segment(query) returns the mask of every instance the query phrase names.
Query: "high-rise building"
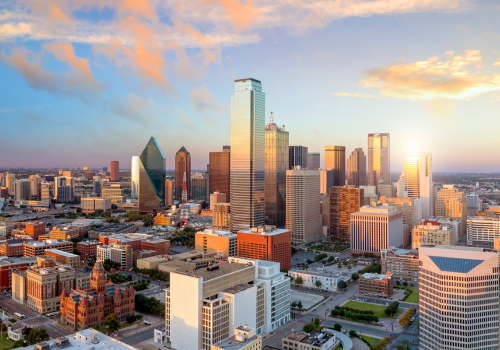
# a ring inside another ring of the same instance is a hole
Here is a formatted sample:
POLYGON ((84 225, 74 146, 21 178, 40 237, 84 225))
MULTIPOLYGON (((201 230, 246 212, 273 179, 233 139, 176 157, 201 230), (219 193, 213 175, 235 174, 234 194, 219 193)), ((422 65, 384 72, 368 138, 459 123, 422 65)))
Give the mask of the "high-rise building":
POLYGON ((228 231, 224 231, 212 229, 206 229, 201 232, 197 232, 195 236, 195 250, 206 253, 219 253, 225 258, 237 256, 237 235, 232 233, 228 231))
POLYGON ((256 259, 261 260, 272 261, 280 263, 280 268, 291 269, 291 232, 286 229, 278 229, 274 226, 267 226, 258 227, 237 232, 237 256, 240 257, 256 259))
POLYGON ((216 192, 210 194, 210 210, 213 210, 214 207, 213 206, 218 203, 228 203, 228 198, 225 193, 216 192))
POLYGON ((174 186, 173 181, 169 180, 166 180, 165 183, 165 206, 168 208, 172 206, 173 204, 173 196, 174 186))
POLYGON ((234 93, 231 99, 231 136, 230 169, 230 201, 231 207, 230 228, 233 233, 242 230, 263 225, 265 208, 264 195, 265 161, 265 95, 262 91, 261 81, 251 78, 235 80, 234 93))
POLYGON ((382 249, 387 249, 391 247, 399 248, 403 248, 403 217, 402 212, 393 207, 386 205, 380 205, 373 207, 365 206, 360 208, 359 212, 352 213, 350 217, 350 234, 351 252, 358 254, 371 253, 379 256, 382 249))
POLYGON ((467 243, 470 245, 476 245, 487 246, 492 247, 494 242, 494 238, 500 238, 500 218, 496 217, 489 217, 480 216, 468 218, 467 223, 467 243))
POLYGON ((368 135, 368 163, 369 185, 373 186, 377 186, 379 182, 390 182, 390 137, 389 133, 372 133, 368 135))
POLYGON ((191 182, 191 199, 196 200, 207 200, 206 195, 207 191, 206 190, 207 183, 205 175, 205 173, 200 173, 196 172, 198 173, 193 173, 190 180, 191 182))
POLYGON ((321 238, 321 221, 320 184, 320 170, 307 170, 299 169, 297 170, 287 170, 286 175, 286 229, 292 233, 292 243, 303 243, 317 240, 321 238))
POLYGON ((230 146, 223 146, 222 152, 209 152, 209 169, 210 173, 209 178, 209 194, 216 192, 225 193, 228 202, 230 198, 230 146))
POLYGON ((136 199, 138 198, 139 188, 139 181, 140 165, 140 161, 139 156, 133 156, 131 160, 131 198, 136 199))
POLYGON ((329 188, 333 186, 333 170, 325 170, 321 169, 320 172, 320 193, 323 194, 328 194, 329 190, 329 188))
POLYGON ((456 218, 461 219, 462 223, 462 231, 459 238, 461 238, 467 231, 467 204, 466 197, 464 192, 460 191, 452 185, 444 185, 442 189, 440 189, 435 198, 434 207, 434 215, 439 216, 451 218, 456 218))
POLYGON ((46 182, 42 182, 40 185, 40 201, 42 206, 49 206, 50 204, 50 183, 46 182))
POLYGON ((140 156, 139 173, 139 212, 149 212, 157 210, 164 201, 165 192, 164 187, 166 168, 166 160, 155 138, 151 136, 151 138, 140 156))
POLYGON ((419 288, 420 292, 419 303, 420 326, 419 330, 420 350, 460 350, 470 349, 497 350, 499 345, 500 315, 500 307, 498 295, 499 285, 499 253, 478 248, 462 247, 441 247, 421 246, 420 251, 419 288))
POLYGON ((212 223, 213 228, 220 229, 229 229, 230 227, 230 203, 215 203, 213 206, 213 225, 212 223))
POLYGON ((308 153, 308 169, 313 170, 317 170, 321 168, 320 159, 320 153, 318 152, 308 153))
POLYGON ((70 203, 74 201, 74 192, 73 187, 64 185, 63 186, 59 186, 57 189, 58 196, 57 201, 60 203, 70 203))
POLYGON ((85 176, 84 174, 86 180, 92 180, 95 175, 95 172, 93 171, 89 171, 85 172, 85 176))
POLYGON ((299 165, 302 169, 306 169, 308 165, 308 147, 302 146, 289 146, 289 161, 288 168, 289 170, 293 169, 299 165))
POLYGON ((278 127, 274 122, 273 114, 271 111, 271 119, 269 124, 265 129, 265 221, 267 225, 274 225, 281 228, 285 226, 286 222, 286 174, 289 164, 289 136, 288 132, 284 130, 284 127, 278 127))
POLYGON ((113 181, 119 180, 119 162, 117 161, 111 161, 110 168, 110 180, 113 181))
POLYGON ((30 199, 31 195, 31 190, 30 185, 31 187, 31 181, 26 179, 19 179, 21 180, 16 180, 15 185, 15 201, 28 200, 30 199))
MULTIPOLYGON (((387 203, 390 206, 394 206, 398 210, 402 212, 403 216, 403 224, 408 226, 408 233, 411 237, 411 232, 414 226, 418 225, 423 219, 423 204, 420 199, 404 198, 387 198, 383 196, 378 199, 383 204, 387 203)), ((404 237, 405 246, 406 246, 406 242, 410 242, 410 237, 404 237)))
POLYGON ((75 178, 71 177, 66 177, 62 176, 60 177, 55 177, 54 180, 54 199, 59 200, 58 195, 58 191, 60 186, 71 186, 73 189, 73 193, 74 191, 76 186, 75 182, 75 178))
POLYGON ((6 187, 8 188, 9 192, 9 196, 11 196, 11 197, 15 195, 15 189, 16 175, 11 173, 7 173, 6 176, 6 187))
POLYGON ((395 188, 393 183, 391 182, 382 182, 378 184, 377 189, 377 194, 379 198, 383 196, 387 198, 391 198, 395 197, 395 188))
POLYGON ((30 193, 31 197, 39 198, 39 183, 41 182, 41 178, 37 175, 30 175, 29 177, 30 183, 31 181, 30 188, 30 193))
POLYGON ((357 187, 366 185, 366 157, 362 149, 363 148, 356 148, 349 157, 347 161, 347 173, 348 185, 351 185, 357 187))
POLYGON ((398 197, 413 198, 419 198, 422 200, 424 208, 424 219, 427 219, 431 217, 434 211, 432 171, 432 156, 423 152, 418 156, 410 156, 405 159, 403 175, 398 182, 398 197), (401 185, 400 182, 404 180, 404 191, 400 190, 401 185), (400 192, 405 192, 401 194, 400 192))
POLYGON ((332 239, 347 242, 350 240, 351 234, 351 214, 359 211, 360 209, 364 194, 364 190, 351 187, 341 186, 334 186, 329 189, 329 193, 330 209, 330 235, 332 239))
POLYGON ((108 185, 105 185, 101 187, 101 197, 104 198, 110 198, 111 200, 111 204, 115 204, 116 206, 121 207, 123 202, 123 190, 120 184, 112 184, 108 185))
POLYGON ((420 224, 415 226, 412 231, 412 249, 419 249, 423 245, 433 245, 437 246, 442 245, 450 246, 454 245, 454 231, 452 226, 447 224, 442 224, 436 221, 424 220, 420 224))
POLYGON ((180 200, 182 196, 183 186, 184 173, 186 173, 187 194, 187 198, 190 199, 191 197, 191 155, 183 145, 176 154, 175 157, 175 198, 180 200))
POLYGON ((346 183, 346 167, 345 146, 325 146, 325 169, 329 169, 333 170, 333 186, 344 186, 346 183))

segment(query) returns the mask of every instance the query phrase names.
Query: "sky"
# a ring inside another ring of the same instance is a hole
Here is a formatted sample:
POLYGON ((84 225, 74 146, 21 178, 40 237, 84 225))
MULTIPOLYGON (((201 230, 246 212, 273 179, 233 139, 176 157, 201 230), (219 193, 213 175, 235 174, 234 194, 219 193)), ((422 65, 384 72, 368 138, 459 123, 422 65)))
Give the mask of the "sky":
POLYGON ((367 153, 367 134, 375 132, 389 132, 391 137, 391 173, 401 170, 406 156, 424 151, 432 154, 434 171, 500 172, 500 4, 493 0, 129 0, 2 0, 0 6, 0 167, 109 167, 110 160, 118 160, 122 169, 130 168, 130 157, 140 154, 151 136, 155 136, 167 159, 167 168, 173 168, 175 152, 184 146, 192 155, 192 169, 206 169, 209 151, 219 151, 230 142, 230 102, 235 79, 252 77, 261 81, 266 97, 266 125, 272 110, 276 123, 289 131, 291 145, 308 146, 310 152, 320 152, 323 166, 325 145, 343 145, 349 154, 359 146, 367 153))

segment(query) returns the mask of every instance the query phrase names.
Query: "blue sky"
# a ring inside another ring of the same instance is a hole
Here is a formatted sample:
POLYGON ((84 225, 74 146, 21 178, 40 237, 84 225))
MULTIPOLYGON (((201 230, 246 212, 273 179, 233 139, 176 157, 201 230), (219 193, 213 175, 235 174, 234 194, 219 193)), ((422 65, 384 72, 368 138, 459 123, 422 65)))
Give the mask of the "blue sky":
POLYGON ((122 168, 129 168, 131 156, 140 154, 151 136, 155 136, 167 158, 167 167, 172 169, 175 152, 183 145, 192 153, 193 169, 206 169, 209 151, 217 151, 229 143, 230 103, 234 79, 252 77, 261 80, 266 97, 266 120, 273 110, 276 123, 290 131, 290 144, 308 146, 310 151, 320 151, 323 159, 325 145, 344 145, 349 153, 359 146, 367 152, 367 133, 390 132, 392 171, 400 171, 406 155, 421 151, 432 153, 435 171, 500 171, 500 143, 497 135, 500 124, 500 5, 495 1, 439 0, 404 1, 400 0, 309 1, 167 0, 49 1, 43 9, 36 0, 8 1, 0 4, 0 120, 3 132, 0 138, 0 167, 108 167, 111 160, 119 160, 122 168))

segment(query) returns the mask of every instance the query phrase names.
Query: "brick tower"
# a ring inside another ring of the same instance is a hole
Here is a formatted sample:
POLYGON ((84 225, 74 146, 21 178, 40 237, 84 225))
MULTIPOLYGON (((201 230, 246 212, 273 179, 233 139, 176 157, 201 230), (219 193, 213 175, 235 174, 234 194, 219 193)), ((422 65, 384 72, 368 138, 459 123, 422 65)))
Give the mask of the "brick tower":
POLYGON ((106 274, 101 261, 99 259, 95 264, 92 273, 90 277, 90 288, 96 290, 97 293, 105 293, 107 280, 106 274))

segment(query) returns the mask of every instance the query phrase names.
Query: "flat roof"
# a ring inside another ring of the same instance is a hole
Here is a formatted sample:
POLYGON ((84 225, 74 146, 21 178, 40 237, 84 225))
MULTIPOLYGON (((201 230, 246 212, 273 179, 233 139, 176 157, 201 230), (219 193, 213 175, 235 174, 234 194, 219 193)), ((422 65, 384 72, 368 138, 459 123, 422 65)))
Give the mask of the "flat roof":
POLYGON ((247 339, 243 338, 245 340, 241 341, 237 340, 238 339, 236 335, 234 335, 214 345, 220 348, 227 350, 238 350, 246 347, 253 342, 257 340, 260 336, 256 335, 252 337, 247 339))
POLYGON ((238 79, 233 82, 241 82, 249 80, 254 81, 260 83, 261 83, 261 81, 253 78, 245 78, 241 79, 238 79))
POLYGON ((245 230, 240 230, 236 232, 238 232, 250 234, 261 235, 270 235, 268 236, 276 235, 288 232, 290 232, 290 230, 285 229, 273 228, 275 229, 270 229, 267 227, 261 232, 256 232, 253 230, 260 229, 262 228, 258 227, 257 228, 253 228, 245 230))
POLYGON ((65 252, 57 249, 48 249, 44 251, 46 252, 50 252, 61 255, 66 257, 73 258, 78 257, 78 255, 70 253, 65 252))
MULTIPOLYGON (((196 270, 188 272, 181 273, 189 276, 199 278, 203 278, 204 282, 217 278, 239 271, 250 268, 256 268, 252 265, 250 265, 235 263, 223 263, 211 267, 196 270), (210 268, 214 268, 216 266, 219 268, 210 270, 210 268)), ((175 273, 180 273, 179 271, 175 273)))
POLYGON ((365 279, 380 280, 388 279, 387 278, 387 276, 382 274, 378 274, 366 273, 361 276, 365 279))
POLYGON ((20 258, 14 257, 7 257, 9 258, 4 258, 0 260, 0 266, 8 265, 12 264, 16 264, 28 262, 28 263, 32 262, 36 262, 37 257, 18 257, 20 258))

